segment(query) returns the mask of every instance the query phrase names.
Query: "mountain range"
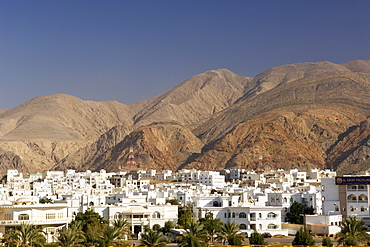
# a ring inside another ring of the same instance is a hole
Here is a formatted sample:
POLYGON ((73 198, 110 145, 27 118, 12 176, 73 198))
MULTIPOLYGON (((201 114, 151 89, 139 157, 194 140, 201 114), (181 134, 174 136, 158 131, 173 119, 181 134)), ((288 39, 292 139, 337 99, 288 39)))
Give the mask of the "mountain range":
POLYGON ((225 168, 265 169, 285 169, 298 168, 303 171, 312 168, 333 168, 340 174, 353 174, 370 170, 370 121, 368 117, 370 112, 370 60, 357 60, 341 64, 335 64, 330 62, 300 63, 274 67, 253 77, 240 76, 226 69, 213 70, 191 77, 169 91, 150 99, 127 105, 114 101, 97 102, 85 101, 70 95, 59 94, 36 97, 14 108, 0 111, 0 172, 4 174, 8 168, 27 173, 45 172, 51 170, 75 169, 79 171, 104 169, 116 172, 120 166, 125 166, 131 146, 134 150, 135 158, 141 169, 172 170, 184 169, 217 170, 225 168))

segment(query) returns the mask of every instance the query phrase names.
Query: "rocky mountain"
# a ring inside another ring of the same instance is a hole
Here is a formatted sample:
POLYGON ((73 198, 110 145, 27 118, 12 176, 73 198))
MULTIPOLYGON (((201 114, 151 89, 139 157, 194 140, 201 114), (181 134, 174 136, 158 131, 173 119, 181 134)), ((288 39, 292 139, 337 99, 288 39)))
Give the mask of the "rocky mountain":
MULTIPOLYGON (((119 138, 128 134, 128 130, 154 122, 174 122, 184 125, 195 123, 229 106, 243 94, 243 89, 246 83, 250 78, 239 76, 225 69, 220 69, 206 72, 189 79, 170 91, 146 101, 142 101, 132 105, 125 105, 114 101, 102 102, 84 101, 72 96, 59 94, 38 97, 10 110, 4 110, 0 112, 0 171, 4 172, 8 169, 16 169, 26 172, 43 172, 49 170, 70 155, 75 157, 82 156, 81 161, 88 162, 95 152, 91 145, 99 147, 99 152, 103 152, 102 146, 112 147, 115 143, 110 140, 108 131, 117 126, 115 135, 119 138), (100 144, 106 134, 108 143, 100 144)), ((76 164, 81 160, 75 160, 76 164)))
POLYGON ((213 70, 192 77, 162 95, 130 105, 124 105, 117 102, 102 102, 84 101, 70 95, 53 95, 38 97, 12 109, 0 111, 0 171, 15 169, 25 172, 43 172, 51 169, 106 170, 115 171, 127 161, 130 144, 134 147, 137 161, 142 168, 174 170, 184 168, 211 169, 215 170, 227 167, 241 167, 251 169, 269 169, 298 167, 302 169, 332 167, 343 173, 353 173, 360 167, 362 171, 370 168, 369 155, 368 118, 370 110, 370 61, 359 60, 340 64, 327 62, 290 64, 274 67, 252 78, 239 76, 226 69, 213 70))

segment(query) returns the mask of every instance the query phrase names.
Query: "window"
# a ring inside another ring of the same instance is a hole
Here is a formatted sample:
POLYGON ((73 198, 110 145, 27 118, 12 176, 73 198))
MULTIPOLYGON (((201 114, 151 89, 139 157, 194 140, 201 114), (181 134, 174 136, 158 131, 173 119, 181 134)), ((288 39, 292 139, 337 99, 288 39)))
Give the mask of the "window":
POLYGON ((261 214, 260 212, 258 217, 261 219, 262 217, 262 212, 261 214))
POLYGON ((239 214, 239 218, 247 218, 247 217, 246 213, 242 212, 240 213, 239 214))
POLYGON ((239 229, 242 230, 246 230, 247 228, 246 224, 240 224, 239 229))
POLYGON ((153 231, 154 230, 156 231, 160 229, 160 225, 159 224, 155 224, 153 227, 153 231))
POLYGON ((4 220, 11 220, 11 214, 5 214, 4 216, 4 220))
POLYGON ((357 190, 357 186, 355 185, 348 185, 347 188, 347 190, 352 191, 353 191, 357 190))
POLYGON ((355 195, 351 194, 347 197, 348 202, 357 202, 357 197, 355 195))
POLYGON ((215 207, 219 207, 220 205, 221 204, 217 201, 213 201, 213 206, 215 207))
POLYGON ((276 229, 277 228, 276 225, 271 223, 271 224, 268 225, 268 229, 276 229))
POLYGON ((27 214, 21 214, 18 216, 18 220, 29 220, 29 215, 27 214))
POLYGON ((232 213, 232 218, 235 218, 235 212, 232 213))
POLYGON ((159 212, 155 212, 152 214, 152 218, 158 218, 158 220, 161 216, 159 212))
POLYGON ((267 214, 267 218, 271 218, 269 219, 274 218, 276 217, 276 214, 272 212, 271 212, 267 214))
POLYGON ((362 191, 366 190, 366 186, 364 185, 358 185, 358 190, 362 190, 362 191))
POLYGON ((358 197, 358 201, 361 202, 367 202, 368 201, 368 197, 366 195, 362 194, 358 197))
POLYGON ((56 214, 54 213, 46 213, 46 219, 56 219, 56 214))

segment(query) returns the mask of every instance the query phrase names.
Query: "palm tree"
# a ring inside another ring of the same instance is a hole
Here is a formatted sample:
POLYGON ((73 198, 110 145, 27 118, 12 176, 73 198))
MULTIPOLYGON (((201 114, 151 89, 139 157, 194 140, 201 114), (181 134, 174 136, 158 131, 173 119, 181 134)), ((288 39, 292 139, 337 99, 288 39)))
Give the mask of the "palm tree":
POLYGON ((338 241, 338 245, 342 245, 341 244, 345 246, 349 245, 353 246, 357 246, 362 243, 367 243, 365 242, 369 241, 370 237, 367 233, 365 224, 363 220, 355 217, 349 217, 342 221, 341 225, 341 229, 337 236, 338 241))
POLYGON ((241 245, 243 240, 245 237, 245 235, 243 233, 239 232, 239 224, 238 224, 235 222, 228 222, 224 224, 221 230, 221 233, 219 237, 223 242, 225 244, 227 243, 231 245, 241 245))
POLYGON ((119 229, 120 234, 121 234, 120 238, 124 238, 129 235, 130 235, 131 230, 130 229, 130 225, 126 222, 128 221, 121 218, 120 218, 113 221, 113 226, 118 229, 119 229))
POLYGON ((199 219, 199 222, 203 224, 204 225, 204 229, 207 231, 208 237, 210 243, 214 243, 214 237, 220 234, 223 224, 223 222, 219 219, 215 219, 213 218, 213 214, 208 214, 203 218, 199 219))
POLYGON ((43 245, 46 241, 46 239, 40 228, 37 228, 33 225, 26 223, 21 223, 20 227, 19 228, 16 232, 20 241, 20 246, 23 247, 27 247, 32 245, 35 246, 43 246, 43 245))
POLYGON ((188 228, 184 230, 186 231, 179 237, 180 244, 178 245, 181 247, 203 247, 207 245, 207 234, 205 230, 204 229, 203 225, 198 222, 191 222, 188 226, 188 228))
POLYGON ((100 236, 100 242, 102 247, 111 246, 112 244, 113 243, 120 238, 121 234, 120 229, 113 226, 106 226, 102 232, 100 236))
POLYGON ((11 247, 15 247, 19 246, 20 242, 19 236, 17 231, 13 229, 9 230, 8 230, 4 236, 4 238, 6 246, 11 247))
POLYGON ((58 245, 62 247, 72 247, 77 246, 75 247, 81 246, 85 246, 82 244, 85 240, 84 232, 81 229, 82 224, 72 224, 70 228, 61 230, 56 238, 58 245))
POLYGON ((164 236, 162 232, 156 231, 149 228, 147 228, 145 232, 141 235, 141 239, 140 242, 141 242, 140 246, 153 247, 165 247, 168 242, 168 240, 166 236, 164 236))

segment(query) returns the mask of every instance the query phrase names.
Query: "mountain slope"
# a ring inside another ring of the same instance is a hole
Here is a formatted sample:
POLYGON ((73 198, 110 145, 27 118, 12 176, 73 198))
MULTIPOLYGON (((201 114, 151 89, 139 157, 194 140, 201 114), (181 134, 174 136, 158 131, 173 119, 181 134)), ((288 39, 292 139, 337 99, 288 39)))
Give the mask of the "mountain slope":
MULTIPOLYGON (((3 171, 14 168, 29 172, 46 171, 60 162, 66 157, 75 153, 74 165, 81 161, 93 166, 92 161, 102 152, 99 137, 114 127, 119 126, 127 130, 135 126, 140 126, 156 122, 177 122, 183 124, 190 124, 202 120, 210 115, 227 107, 242 95, 244 87, 249 78, 239 76, 225 69, 221 69, 203 73, 186 80, 177 87, 163 94, 146 101, 142 101, 132 105, 124 105, 114 101, 102 102, 84 101, 75 97, 61 94, 37 97, 19 106, 9 110, 1 110, 0 115, 0 153, 0 167, 3 171), (90 147, 91 144, 96 145, 95 149, 90 147)), ((129 133, 125 131, 116 135, 122 138, 129 133)), ((101 144, 111 147, 108 139, 108 144, 101 144)))
POLYGON ((206 119, 213 114, 227 108, 243 95, 244 87, 251 78, 239 76, 226 69, 219 69, 206 72, 192 77, 181 83, 181 84, 165 93, 148 100, 135 103, 135 107, 142 109, 134 117, 135 125, 145 125, 159 121, 174 121, 186 125, 192 124, 206 119))

